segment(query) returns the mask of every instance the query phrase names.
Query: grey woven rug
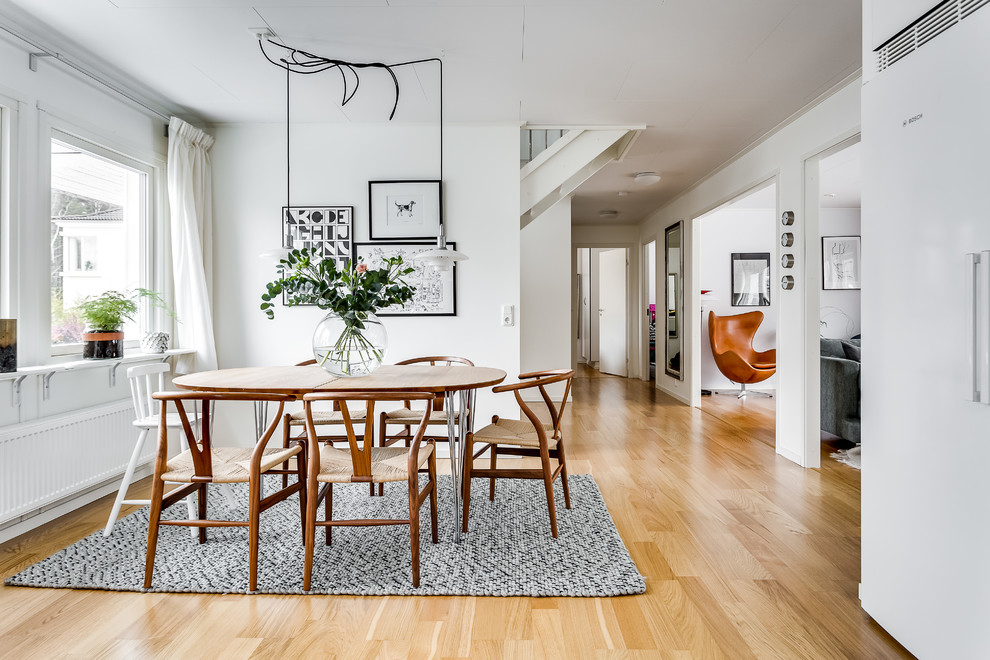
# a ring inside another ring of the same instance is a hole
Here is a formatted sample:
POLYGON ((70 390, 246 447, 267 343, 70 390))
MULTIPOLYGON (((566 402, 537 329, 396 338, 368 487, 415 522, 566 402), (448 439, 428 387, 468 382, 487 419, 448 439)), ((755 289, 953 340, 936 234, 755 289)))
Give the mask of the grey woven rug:
MULTIPOLYGON (((440 543, 431 544, 428 502, 423 505, 421 523, 421 587, 412 588, 408 526, 334 528, 332 546, 323 545, 323 528, 318 529, 312 593, 366 595, 451 595, 604 597, 645 592, 645 583, 618 534, 595 481, 590 475, 570 475, 571 509, 565 509, 559 480, 555 482, 559 538, 552 539, 542 481, 499 480, 495 502, 488 501, 488 480, 474 480, 469 531, 458 544, 453 542, 452 482, 449 476, 438 476, 440 543)), ((147 537, 148 507, 119 520, 108 539, 99 531, 4 581, 5 585, 22 586, 142 591, 147 537)), ((188 527, 163 526, 160 533, 152 592, 241 593, 248 591, 246 528, 211 528, 203 546, 191 538, 188 527)), ((292 497, 262 514, 258 581, 259 593, 302 594, 303 555, 298 501, 292 497)), ((385 497, 369 497, 367 484, 334 486, 334 518, 400 518, 408 516, 408 492, 404 484, 386 484, 385 497)), ((210 518, 246 519, 246 508, 230 508, 219 492, 210 496, 210 518)), ((166 517, 184 517, 186 505, 179 503, 166 511, 166 517)))

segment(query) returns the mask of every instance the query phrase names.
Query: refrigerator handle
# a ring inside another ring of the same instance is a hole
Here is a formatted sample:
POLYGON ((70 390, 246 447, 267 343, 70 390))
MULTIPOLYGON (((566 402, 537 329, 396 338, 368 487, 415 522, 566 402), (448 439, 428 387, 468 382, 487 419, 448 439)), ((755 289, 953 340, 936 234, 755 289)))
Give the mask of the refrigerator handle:
POLYGON ((967 271, 965 287, 966 327, 969 335, 966 339, 967 363, 969 378, 967 400, 990 405, 990 251, 966 254, 966 267, 967 271))
POLYGON ((965 326, 967 334, 966 340, 967 368, 969 379, 967 386, 968 391, 966 399, 975 402, 980 402, 981 397, 980 386, 980 371, 977 358, 979 329, 978 330, 979 317, 977 295, 981 255, 976 253, 967 253, 965 264, 966 271, 965 282, 965 311, 966 315, 965 326))
POLYGON ((973 344, 976 351, 978 379, 979 401, 986 405, 990 405, 990 251, 983 251, 979 254, 978 279, 975 289, 975 310, 978 317, 976 321, 976 334, 973 344))

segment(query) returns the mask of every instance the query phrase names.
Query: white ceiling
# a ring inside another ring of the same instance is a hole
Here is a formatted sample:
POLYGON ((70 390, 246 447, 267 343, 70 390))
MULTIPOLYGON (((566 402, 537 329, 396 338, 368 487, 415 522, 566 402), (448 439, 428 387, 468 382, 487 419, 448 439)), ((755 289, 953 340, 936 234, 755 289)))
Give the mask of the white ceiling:
MULTIPOLYGON (((265 61, 250 30, 267 26, 286 44, 334 59, 383 63, 442 56, 444 64, 444 111, 446 122, 522 122, 545 125, 648 125, 623 162, 610 164, 579 189, 572 204, 576 222, 600 223, 599 210, 618 209, 615 225, 636 223, 861 67, 861 0, 267 0, 0 0, 1 19, 186 117, 207 123, 285 121, 284 72, 265 61), (659 171, 664 180, 648 188, 633 187, 630 176, 637 171, 659 171)), ((386 121, 392 102, 392 83, 384 71, 366 71, 355 99, 342 108, 339 73, 297 76, 292 80, 293 121, 386 121)), ((437 65, 423 64, 397 70, 402 89, 396 122, 437 122, 437 65)))

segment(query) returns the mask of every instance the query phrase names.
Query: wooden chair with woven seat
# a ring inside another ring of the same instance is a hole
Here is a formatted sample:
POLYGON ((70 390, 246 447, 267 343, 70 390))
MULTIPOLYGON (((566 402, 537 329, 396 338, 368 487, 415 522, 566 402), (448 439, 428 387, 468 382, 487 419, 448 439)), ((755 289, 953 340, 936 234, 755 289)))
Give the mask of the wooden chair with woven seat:
MULTIPOLYGON (((422 410, 413 410, 410 400, 404 400, 401 408, 380 413, 379 441, 384 447, 401 440, 408 446, 413 436, 411 428, 422 420, 422 410), (404 430, 391 435, 387 434, 387 425, 402 425, 404 430)), ((473 362, 465 358, 450 356, 432 356, 409 359, 395 363, 399 365, 428 364, 432 366, 448 366, 457 365, 474 366, 473 362)), ((446 428, 448 424, 448 417, 447 412, 444 408, 444 395, 437 395, 433 400, 431 417, 427 422, 428 426, 441 425, 446 428)), ((429 440, 447 442, 450 438, 445 430, 442 434, 424 436, 429 440)), ((458 413, 454 413, 454 422, 458 422, 458 413)))
POLYGON ((410 531, 413 587, 419 587, 419 510, 429 497, 433 544, 438 542, 435 442, 423 440, 432 408, 433 393, 350 392, 346 393, 322 392, 304 395, 304 410, 311 440, 308 444, 307 506, 304 529, 305 547, 304 590, 310 590, 315 548, 316 526, 326 527, 325 543, 332 544, 332 526, 371 526, 408 524, 410 531), (355 519, 333 520, 333 484, 360 483, 380 484, 391 481, 408 483, 409 519, 355 519), (425 401, 425 409, 408 448, 374 446, 373 425, 367 425, 364 442, 359 445, 359 437, 353 426, 360 421, 351 417, 348 402, 365 402, 363 419, 374 419, 374 411, 377 401, 425 401), (312 409, 314 402, 329 401, 339 402, 348 440, 348 450, 312 441, 317 435, 312 409), (325 520, 317 521, 317 510, 321 500, 325 503, 325 520), (425 470, 429 479, 424 489, 419 490, 419 474, 425 470))
POLYGON ((158 392, 152 396, 161 402, 159 432, 152 491, 144 588, 151 588, 160 525, 192 526, 199 529, 199 543, 206 543, 206 527, 248 526, 249 548, 249 589, 254 592, 257 587, 257 564, 261 513, 295 493, 299 492, 301 513, 305 511, 305 456, 302 443, 294 443, 288 448, 267 448, 268 443, 276 429, 286 402, 296 400, 292 395, 227 393, 223 392, 158 392), (218 401, 278 402, 278 411, 253 448, 229 447, 215 447, 213 443, 211 421, 212 404, 218 401), (207 484, 225 484, 248 483, 248 521, 207 520, 207 484), (299 456, 295 472, 299 480, 289 486, 263 497, 261 479, 265 473, 279 474, 282 470, 277 468, 293 456, 299 456), (172 458, 168 459, 168 409, 170 401, 175 406, 189 448, 172 458), (161 520, 161 511, 195 492, 198 496, 198 520, 161 520), (200 410, 200 429, 197 437, 185 408, 186 402, 198 402, 200 410), (163 490, 166 483, 184 483, 166 495, 163 490))
MULTIPOLYGON (((412 427, 419 424, 422 419, 422 410, 414 410, 409 399, 403 401, 403 407, 380 413, 378 438, 380 446, 389 446, 402 440, 408 448, 413 437, 412 427), (388 434, 388 425, 401 425, 403 429, 391 435, 388 434)), ((444 410, 444 394, 434 396, 431 416, 427 422, 428 426, 443 426, 443 432, 435 434, 427 434, 423 439, 438 442, 449 442, 448 427, 448 411, 444 410)), ((431 366, 450 366, 454 365, 475 366, 473 362, 467 358, 452 356, 429 356, 409 359, 395 363, 398 365, 406 365, 427 364, 431 366)), ((459 413, 454 412, 454 425, 459 424, 459 413)), ((379 485, 379 494, 383 493, 383 485, 379 485)))
MULTIPOLYGON (((292 441, 305 442, 307 438, 305 411, 300 410, 292 413, 285 413, 283 417, 283 447, 288 448, 292 441), (298 428, 300 433, 293 437, 291 433, 293 428, 298 428)), ((318 427, 343 427, 343 419, 340 409, 340 402, 334 401, 331 410, 313 410, 313 423, 318 427)), ((343 433, 318 435, 318 441, 332 445, 334 441, 345 441, 348 437, 343 433)), ((364 410, 354 410, 351 418, 362 423, 364 410)), ((294 366, 308 366, 317 364, 315 358, 298 363, 294 366)), ((284 474, 283 479, 283 487, 288 486, 288 474, 284 474)))
POLYGON ((468 532, 468 524, 472 477, 490 478, 489 500, 495 501, 495 478, 540 479, 544 481, 552 535, 556 539, 558 534, 552 482, 560 475, 566 508, 571 509, 561 423, 574 374, 574 370, 548 370, 521 374, 521 383, 493 387, 495 393, 512 391, 527 420, 513 420, 493 416, 491 424, 474 433, 468 433, 464 450, 465 462, 464 473, 462 531, 468 532), (517 468, 497 468, 497 458, 501 455, 541 457, 541 467, 537 469, 517 468), (523 398, 523 392, 538 389, 551 417, 549 425, 542 421, 523 398), (549 384, 565 382, 563 397, 559 406, 555 404, 546 389, 549 384), (490 449, 490 465, 488 469, 474 468, 474 460, 490 449), (557 468, 552 470, 551 459, 557 459, 557 468), (475 452, 475 444, 485 444, 475 452))

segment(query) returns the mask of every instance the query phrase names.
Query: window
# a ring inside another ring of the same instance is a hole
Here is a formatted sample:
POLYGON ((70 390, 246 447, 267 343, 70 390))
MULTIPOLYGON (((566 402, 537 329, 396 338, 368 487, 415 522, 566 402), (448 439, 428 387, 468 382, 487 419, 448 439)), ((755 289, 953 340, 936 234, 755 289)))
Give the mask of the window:
MULTIPOLYGON (((53 356, 79 352, 84 325, 72 308, 85 297, 98 295, 109 290, 123 291, 149 285, 150 259, 149 245, 150 199, 149 187, 151 168, 81 139, 57 132, 51 143, 51 211, 50 215, 51 311, 51 339, 53 356)), ((130 343, 140 337, 139 318, 125 326, 124 331, 130 343)))

